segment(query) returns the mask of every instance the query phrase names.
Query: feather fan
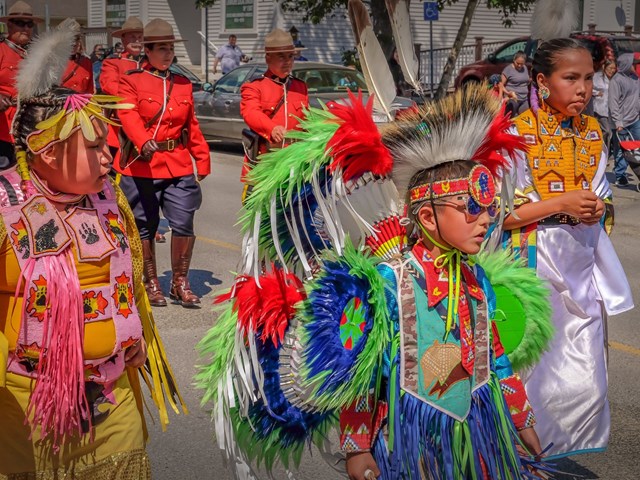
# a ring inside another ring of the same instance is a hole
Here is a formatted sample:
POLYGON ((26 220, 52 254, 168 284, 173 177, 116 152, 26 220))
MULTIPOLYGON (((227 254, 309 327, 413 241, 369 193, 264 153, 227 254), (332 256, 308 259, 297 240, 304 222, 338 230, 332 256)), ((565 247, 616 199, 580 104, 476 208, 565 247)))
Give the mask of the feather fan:
POLYGON ((398 55, 398 60, 404 76, 405 81, 412 85, 415 90, 418 94, 422 95, 422 88, 419 76, 419 63, 416 57, 413 42, 409 10, 409 4, 407 0, 385 0, 389 16, 398 55))
POLYGON ((391 105, 396 95, 395 83, 385 55, 376 36, 366 7, 362 0, 348 0, 348 10, 365 79, 370 92, 375 95, 374 102, 375 109, 384 112, 392 121, 391 105))
POLYGON ((579 20, 579 6, 577 0, 538 0, 535 6, 531 22, 531 36, 535 39, 546 41, 555 38, 567 37, 578 26, 579 20))
POLYGON ((19 98, 28 98, 44 94, 59 83, 69 59, 75 37, 80 33, 79 25, 74 19, 67 19, 56 28, 39 36, 29 47, 29 55, 22 61, 16 82, 19 98))

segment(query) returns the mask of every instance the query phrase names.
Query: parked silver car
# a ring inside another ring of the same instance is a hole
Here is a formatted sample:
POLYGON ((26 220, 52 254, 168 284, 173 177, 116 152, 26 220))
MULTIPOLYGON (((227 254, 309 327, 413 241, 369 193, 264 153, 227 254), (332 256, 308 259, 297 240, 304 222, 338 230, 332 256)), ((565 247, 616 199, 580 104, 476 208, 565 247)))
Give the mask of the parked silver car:
MULTIPOLYGON (((205 137, 240 143, 242 129, 247 127, 240 114, 240 87, 245 83, 261 77, 268 68, 264 63, 253 63, 240 66, 223 76, 213 85, 204 85, 202 90, 194 93, 195 112, 205 137)), ((310 105, 314 107, 320 107, 320 103, 348 98, 348 91, 356 92, 361 89, 367 95, 367 86, 364 78, 360 72, 344 66, 315 62, 301 62, 294 64, 293 75, 307 83, 310 105)), ((393 103, 395 109, 399 111, 416 105, 411 99, 397 96, 393 103)), ((374 114, 374 121, 381 123, 386 122, 386 116, 374 114)))

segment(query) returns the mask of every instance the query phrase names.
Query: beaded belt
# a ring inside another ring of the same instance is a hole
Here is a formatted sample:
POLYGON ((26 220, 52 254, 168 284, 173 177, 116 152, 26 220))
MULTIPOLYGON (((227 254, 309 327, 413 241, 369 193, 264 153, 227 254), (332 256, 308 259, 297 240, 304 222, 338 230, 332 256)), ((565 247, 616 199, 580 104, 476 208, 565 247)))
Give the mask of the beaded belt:
POLYGON ((551 226, 558 225, 563 225, 576 226, 581 223, 580 219, 567 214, 556 214, 545 218, 538 221, 538 224, 543 225, 547 225, 551 226))

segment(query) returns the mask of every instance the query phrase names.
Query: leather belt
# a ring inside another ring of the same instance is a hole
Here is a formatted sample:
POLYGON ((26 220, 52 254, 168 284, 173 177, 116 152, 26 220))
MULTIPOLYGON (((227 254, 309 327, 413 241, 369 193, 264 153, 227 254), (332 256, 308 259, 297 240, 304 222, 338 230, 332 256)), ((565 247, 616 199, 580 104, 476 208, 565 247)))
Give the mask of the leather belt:
POLYGON ((156 142, 158 146, 158 151, 167 151, 171 152, 176 148, 180 146, 184 146, 183 138, 181 137, 176 139, 172 139, 165 141, 156 142))
POLYGON ((551 226, 558 225, 563 225, 576 226, 581 223, 580 219, 567 214, 556 214, 545 218, 538 221, 538 224, 551 226))

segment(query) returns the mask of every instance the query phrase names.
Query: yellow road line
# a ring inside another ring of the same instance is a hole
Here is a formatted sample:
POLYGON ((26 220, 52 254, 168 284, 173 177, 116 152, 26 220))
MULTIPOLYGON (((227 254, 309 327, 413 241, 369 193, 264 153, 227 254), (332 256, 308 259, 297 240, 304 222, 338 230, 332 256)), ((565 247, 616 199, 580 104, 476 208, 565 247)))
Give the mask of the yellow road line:
POLYGON ((609 346, 614 349, 617 350, 625 352, 633 355, 640 356, 640 349, 621 343, 613 341, 609 341, 609 346))
MULTIPOLYGON (((242 248, 238 245, 223 241, 202 236, 197 236, 197 240, 214 245, 221 248, 227 249, 233 251, 240 252, 242 248)), ((634 355, 640 356, 640 349, 621 343, 613 341, 609 341, 609 346, 613 349, 617 350, 634 355)))
POLYGON ((208 238, 203 236, 197 236, 197 240, 214 245, 218 247, 238 252, 240 252, 242 248, 238 245, 223 241, 215 239, 208 238))

